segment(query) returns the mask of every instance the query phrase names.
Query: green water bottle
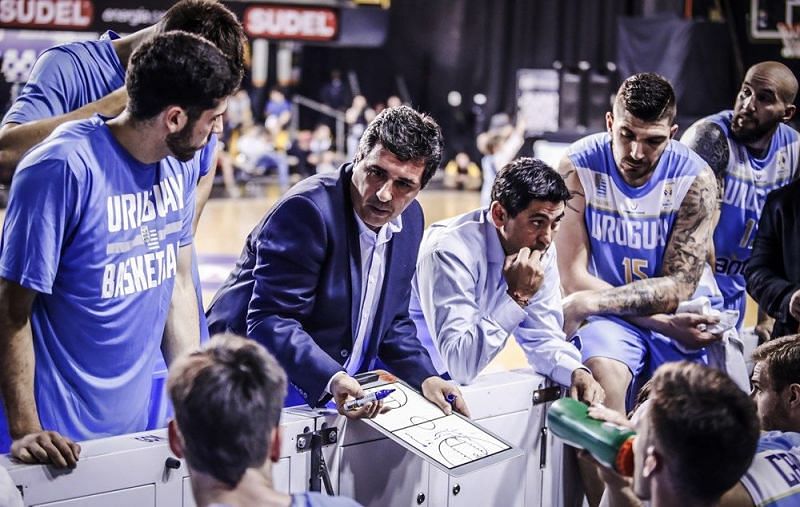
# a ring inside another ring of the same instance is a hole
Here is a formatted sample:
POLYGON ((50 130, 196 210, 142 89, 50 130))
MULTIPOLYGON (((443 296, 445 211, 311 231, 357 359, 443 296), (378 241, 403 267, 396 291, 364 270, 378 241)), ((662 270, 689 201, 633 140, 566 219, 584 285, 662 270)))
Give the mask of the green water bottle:
POLYGON ((554 402, 549 409, 547 417, 549 426, 551 431, 571 446, 586 450, 599 462, 625 476, 631 477, 633 473, 633 441, 636 434, 633 430, 613 423, 592 418, 588 414, 588 407, 579 401, 569 398, 563 398, 554 402))

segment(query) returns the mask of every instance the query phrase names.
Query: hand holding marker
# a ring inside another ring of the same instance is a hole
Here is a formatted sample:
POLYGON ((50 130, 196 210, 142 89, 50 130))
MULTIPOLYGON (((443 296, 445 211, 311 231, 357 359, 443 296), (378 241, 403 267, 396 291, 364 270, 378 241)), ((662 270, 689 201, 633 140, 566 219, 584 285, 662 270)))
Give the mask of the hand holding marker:
POLYGON ((355 410, 368 404, 382 400, 389 396, 396 389, 385 389, 369 393, 363 397, 349 401, 344 404, 344 409, 347 411, 355 410))

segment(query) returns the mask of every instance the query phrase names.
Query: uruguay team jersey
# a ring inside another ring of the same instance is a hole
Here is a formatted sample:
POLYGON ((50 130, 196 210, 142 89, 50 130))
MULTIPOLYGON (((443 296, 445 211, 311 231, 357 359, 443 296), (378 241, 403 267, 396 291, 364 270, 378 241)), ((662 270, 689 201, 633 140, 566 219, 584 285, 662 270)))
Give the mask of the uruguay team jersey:
POLYGON ((4 117, 3 124, 11 122, 21 124, 65 114, 97 100, 125 85, 125 69, 117 56, 112 43, 113 39, 120 37, 113 32, 107 32, 102 39, 64 44, 45 50, 36 61, 28 79, 14 103, 4 117))
POLYGON ((762 433, 759 441, 755 457, 748 470, 741 479, 741 483, 750 495, 755 507, 795 507, 800 504, 800 433, 773 431, 762 433))
MULTIPOLYGON (((125 85, 126 70, 120 61, 111 42, 120 36, 112 31, 106 31, 100 39, 69 43, 49 48, 40 55, 31 71, 29 78, 3 119, 3 124, 10 123, 22 124, 42 119, 66 114, 98 100, 125 85)), ((215 141, 204 148, 210 161, 216 147, 215 141)), ((200 176, 204 176, 210 169, 210 165, 201 168, 200 176)), ((211 137, 216 141, 216 134, 211 137)))
POLYGON ((744 269, 752 251, 752 247, 761 213, 768 193, 787 184, 797 176, 796 170, 800 156, 800 141, 797 131, 784 124, 780 124, 763 158, 757 158, 750 154, 745 146, 733 140, 730 131, 732 111, 725 111, 705 118, 699 122, 713 122, 723 129, 728 140, 729 160, 725 173, 723 197, 719 221, 714 234, 715 256, 715 275, 718 285, 724 296, 726 308, 739 310, 742 319, 745 311, 745 286, 744 269))
MULTIPOLYGON (((190 162, 182 163, 170 156, 152 165, 136 161, 116 140, 102 119, 98 117, 64 124, 25 156, 13 181, 0 246, 0 276, 37 292, 32 309, 31 322, 35 355, 35 397, 42 426, 78 440, 145 430, 147 422, 153 367, 160 354, 161 339, 171 299, 180 248, 191 244, 196 181, 204 153, 198 151, 190 162)), ((6 427, 1 427, 0 441, 7 437, 6 427)), ((1 416, 0 427, 7 421, 1 416)))
POLYGON ((671 140, 661 156, 651 178, 641 187, 632 187, 622 179, 613 157, 610 135, 606 132, 582 138, 568 149, 568 156, 576 168, 586 196, 585 221, 591 249, 590 272, 614 286, 620 286, 641 279, 661 276, 663 255, 679 208, 694 179, 706 165, 700 157, 679 143, 671 140))

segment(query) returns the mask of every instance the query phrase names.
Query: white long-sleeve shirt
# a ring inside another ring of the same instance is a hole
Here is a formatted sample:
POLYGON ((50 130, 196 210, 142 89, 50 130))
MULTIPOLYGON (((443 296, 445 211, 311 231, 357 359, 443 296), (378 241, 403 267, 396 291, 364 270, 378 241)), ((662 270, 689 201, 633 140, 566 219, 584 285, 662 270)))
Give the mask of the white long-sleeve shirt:
POLYGON ((526 308, 521 308, 507 293, 507 285, 502 273, 505 256, 498 235, 486 208, 481 208, 430 226, 424 235, 419 252, 409 311, 417 326, 419 338, 426 347, 440 373, 447 371, 454 380, 463 384, 470 383, 504 347, 509 337, 513 335, 521 346, 531 366, 538 372, 565 386, 570 386, 573 370, 582 368, 580 352, 566 340, 562 330, 563 316, 555 246, 551 246, 542 258, 545 273, 543 283, 526 308))

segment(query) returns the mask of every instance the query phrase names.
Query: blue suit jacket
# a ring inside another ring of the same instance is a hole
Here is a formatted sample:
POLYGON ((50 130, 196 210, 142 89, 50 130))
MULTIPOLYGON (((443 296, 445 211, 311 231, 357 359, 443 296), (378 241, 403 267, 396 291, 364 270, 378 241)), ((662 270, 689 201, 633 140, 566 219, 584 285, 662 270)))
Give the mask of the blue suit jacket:
MULTIPOLYGON (((296 185, 273 207, 249 235, 236 267, 212 301, 208 314, 210 333, 229 331, 255 339, 271 351, 286 370, 291 383, 310 407, 320 405, 327 382, 342 366, 352 350, 361 299, 360 244, 350 193, 352 165, 347 164, 334 173, 313 176, 296 185)), ((414 200, 402 214, 403 229, 393 235, 386 252, 386 273, 372 329, 368 334, 361 371, 371 370, 377 357, 395 374, 417 388, 425 378, 437 374, 428 354, 417 338, 415 326, 408 315, 411 282, 424 226, 423 214, 419 204, 414 200)), ((299 399, 290 391, 289 401, 299 399)))

